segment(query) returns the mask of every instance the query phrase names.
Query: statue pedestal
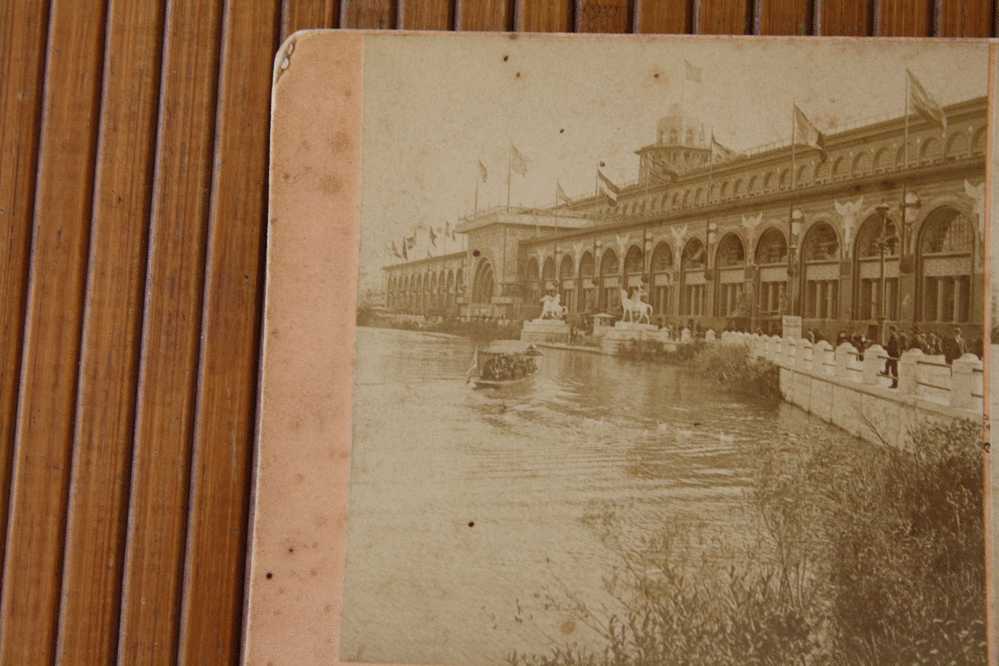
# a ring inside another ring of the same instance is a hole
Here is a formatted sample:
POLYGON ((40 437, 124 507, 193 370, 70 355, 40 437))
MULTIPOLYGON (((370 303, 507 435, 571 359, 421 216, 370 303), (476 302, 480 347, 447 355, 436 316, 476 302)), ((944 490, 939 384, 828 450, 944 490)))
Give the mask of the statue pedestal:
POLYGON ((568 343, 569 337, 569 326, 565 321, 558 319, 533 319, 535 320, 524 321, 520 337, 522 341, 534 343, 568 343))
POLYGON ((659 330, 656 325, 619 320, 614 325, 614 329, 617 331, 625 331, 635 333, 649 332, 653 333, 659 330))
POLYGON ((656 325, 619 321, 614 324, 613 328, 609 328, 601 340, 601 349, 608 354, 617 354, 627 349, 629 345, 635 342, 646 340, 659 341, 659 329, 656 325))

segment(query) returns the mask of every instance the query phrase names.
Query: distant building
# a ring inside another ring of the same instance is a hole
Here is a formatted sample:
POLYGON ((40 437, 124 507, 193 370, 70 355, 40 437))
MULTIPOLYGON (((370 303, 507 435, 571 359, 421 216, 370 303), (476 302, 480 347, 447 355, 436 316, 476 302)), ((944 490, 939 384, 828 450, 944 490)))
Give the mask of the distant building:
POLYGON ((987 101, 983 96, 947 106, 947 133, 915 116, 910 119, 906 156, 904 118, 895 117, 844 129, 825 137, 825 160, 817 149, 796 146, 793 175, 791 145, 769 145, 720 161, 712 161, 711 140, 700 123, 674 108, 658 123, 655 143, 637 149, 639 168, 636 181, 621 185, 616 203, 599 193, 553 209, 489 209, 457 225, 468 240, 465 252, 387 266, 384 270, 388 308, 396 311, 512 318, 533 318, 545 290, 558 289, 571 313, 618 311, 621 290, 644 285, 658 319, 720 329, 732 324, 778 332, 781 314, 801 314, 804 326, 834 335, 840 329, 876 334, 882 320, 907 328, 914 325, 930 330, 966 326, 968 337, 979 337, 983 319, 984 289, 982 200, 974 195, 985 175, 987 101), (904 187, 908 204, 905 223, 900 209, 904 187))

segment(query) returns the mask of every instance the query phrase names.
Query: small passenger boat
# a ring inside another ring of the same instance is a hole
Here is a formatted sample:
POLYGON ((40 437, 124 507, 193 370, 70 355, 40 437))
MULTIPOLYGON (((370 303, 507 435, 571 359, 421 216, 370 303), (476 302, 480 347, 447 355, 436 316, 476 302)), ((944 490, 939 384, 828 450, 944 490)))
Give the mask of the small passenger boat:
POLYGON ((472 365, 466 374, 466 382, 472 382, 476 388, 499 388, 521 384, 531 380, 538 370, 535 358, 542 355, 534 345, 517 340, 503 340, 492 342, 484 348, 476 350, 472 365))

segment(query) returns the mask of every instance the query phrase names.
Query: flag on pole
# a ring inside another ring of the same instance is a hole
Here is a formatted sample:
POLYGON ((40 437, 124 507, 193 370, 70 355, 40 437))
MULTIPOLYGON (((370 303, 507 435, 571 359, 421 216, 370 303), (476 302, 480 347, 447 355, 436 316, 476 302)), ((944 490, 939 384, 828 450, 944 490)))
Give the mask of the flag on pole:
POLYGON ((565 192, 558 180, 556 183, 556 197, 558 202, 570 205, 572 204, 572 200, 565 192))
POLYGON ((429 237, 431 244, 435 247, 437 247, 437 239, 438 235, 433 227, 429 227, 429 237))
POLYGON ((909 85, 909 103, 924 120, 940 126, 942 133, 946 134, 947 124, 946 115, 942 107, 927 91, 911 71, 906 69, 909 85))
POLYGON ((794 104, 794 141, 796 145, 806 145, 820 151, 822 160, 826 159, 825 139, 824 135, 816 128, 802 111, 794 104))
POLYGON ((401 245, 401 252, 403 261, 408 261, 408 249, 407 247, 408 243, 405 237, 401 245))
POLYGON ((527 161, 523 154, 518 149, 515 145, 511 144, 511 170, 521 176, 526 176, 527 172, 527 161))
POLYGON ((701 68, 694 65, 685 59, 684 61, 685 67, 685 77, 687 81, 701 83, 702 81, 702 72, 701 68))
POLYGON ((401 259, 404 258, 402 252, 401 254, 395 242, 394 239, 391 243, 391 250, 394 256, 401 259))
POLYGON ((611 204, 616 205, 621 190, 607 177, 598 168, 597 173, 600 193, 607 198, 611 204))
POLYGON ((722 161, 735 158, 741 156, 738 152, 725 146, 716 140, 712 132, 711 139, 712 160, 717 161, 722 161))
POLYGON ((488 176, 488 171, 486 165, 479 159, 478 164, 479 172, 481 180, 483 183, 487 182, 488 176))
POLYGON ((416 235, 415 233, 412 235, 404 238, 404 247, 410 249, 414 249, 416 244, 416 235))

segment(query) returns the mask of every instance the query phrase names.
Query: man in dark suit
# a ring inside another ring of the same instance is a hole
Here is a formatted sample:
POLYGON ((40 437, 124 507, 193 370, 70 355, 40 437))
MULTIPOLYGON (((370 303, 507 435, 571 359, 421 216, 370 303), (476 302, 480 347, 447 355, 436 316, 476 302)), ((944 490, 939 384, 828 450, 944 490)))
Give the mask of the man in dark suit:
POLYGON ((964 354, 967 350, 967 342, 962 338, 960 327, 954 327, 952 336, 944 339, 942 346, 946 362, 950 364, 964 354))
POLYGON ((898 357, 900 353, 900 346, 897 332, 895 326, 890 326, 885 350, 888 356, 885 367, 885 374, 892 378, 891 388, 897 388, 898 382, 898 357))

